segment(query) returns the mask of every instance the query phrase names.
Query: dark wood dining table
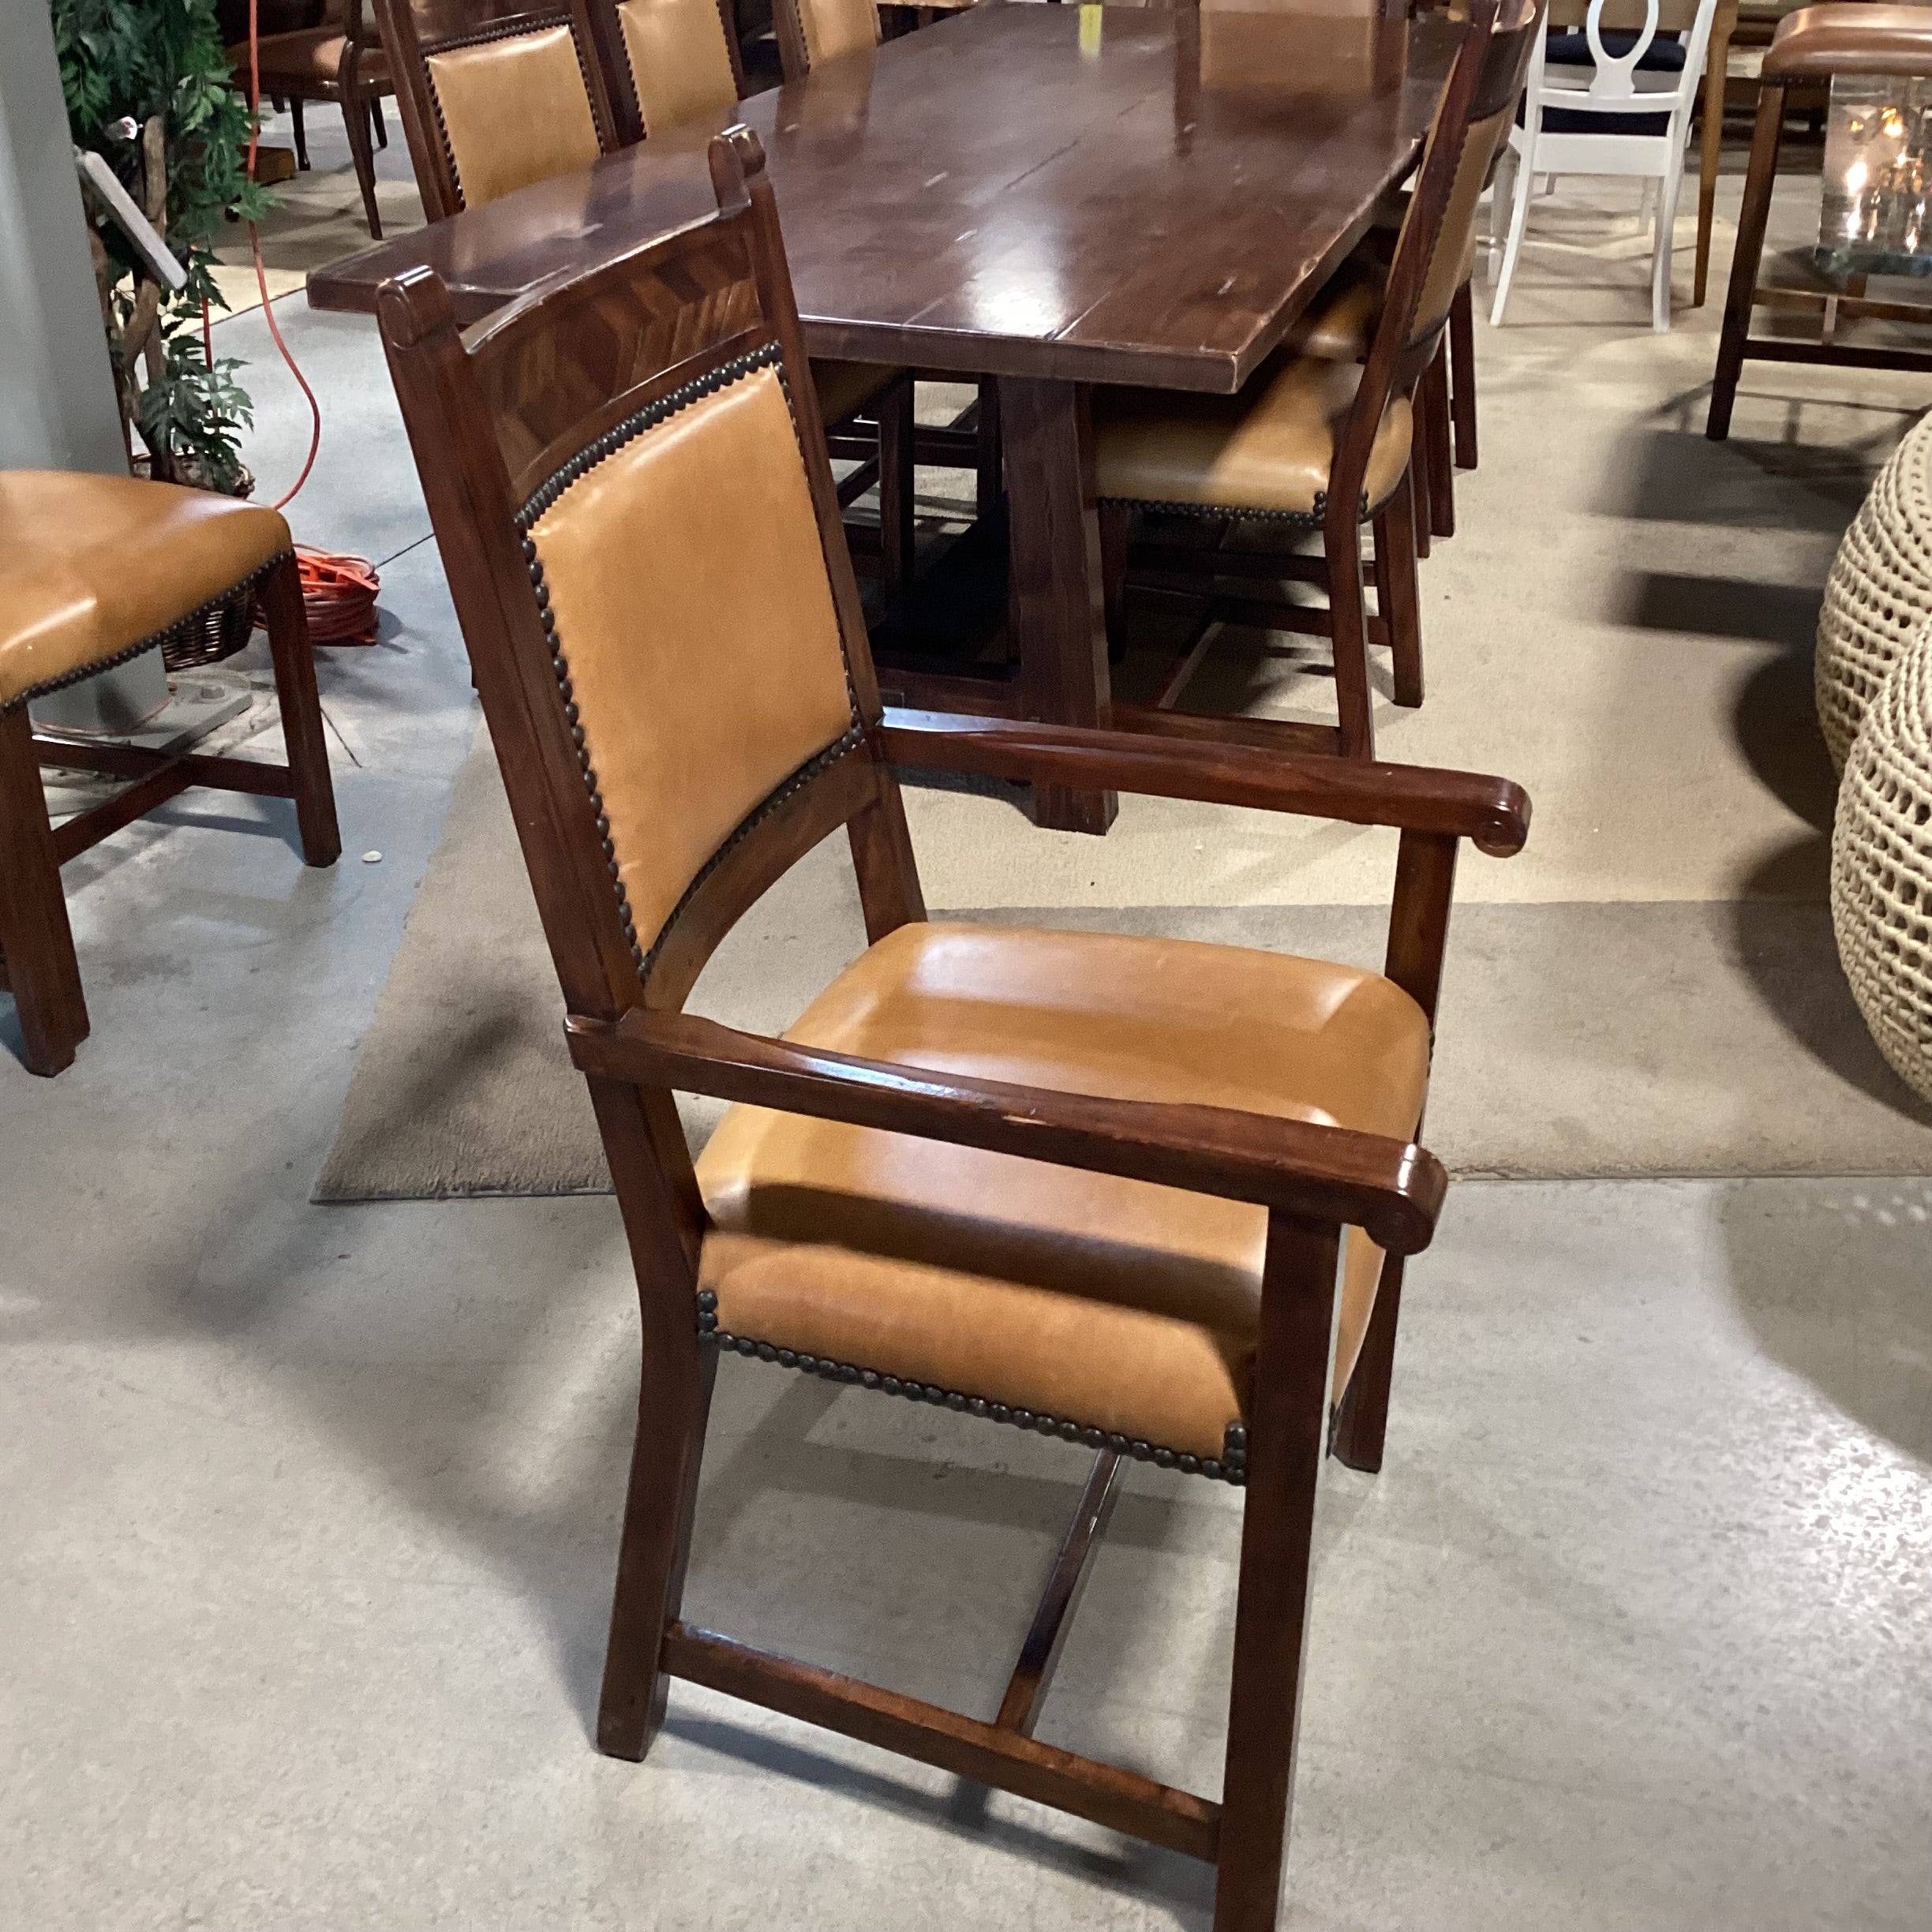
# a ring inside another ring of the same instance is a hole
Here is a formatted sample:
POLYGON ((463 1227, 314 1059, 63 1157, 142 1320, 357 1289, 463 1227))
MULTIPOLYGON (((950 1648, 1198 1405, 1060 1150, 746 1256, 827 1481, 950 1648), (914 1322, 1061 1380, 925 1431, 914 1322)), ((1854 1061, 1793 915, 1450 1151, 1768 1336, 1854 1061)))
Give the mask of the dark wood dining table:
MULTIPOLYGON (((1370 225, 1377 201, 1413 167, 1462 28, 1435 14, 1407 19, 1406 0, 1259 0, 1141 9, 990 1, 739 105, 735 115, 759 134, 775 189, 807 346, 812 354, 996 381, 1005 454, 1010 675, 881 673, 899 700, 1087 726, 1106 722, 1110 703, 1088 418, 1093 384, 1233 394, 1270 354, 1370 225)), ((703 149, 715 126, 699 122, 313 272, 307 297, 316 309, 370 313, 384 279, 425 264, 448 284, 460 319, 477 320, 559 271, 587 268, 711 207, 703 149)), ((1042 788, 1035 807, 1042 824, 1098 833, 1112 822, 1113 796, 1042 788)))

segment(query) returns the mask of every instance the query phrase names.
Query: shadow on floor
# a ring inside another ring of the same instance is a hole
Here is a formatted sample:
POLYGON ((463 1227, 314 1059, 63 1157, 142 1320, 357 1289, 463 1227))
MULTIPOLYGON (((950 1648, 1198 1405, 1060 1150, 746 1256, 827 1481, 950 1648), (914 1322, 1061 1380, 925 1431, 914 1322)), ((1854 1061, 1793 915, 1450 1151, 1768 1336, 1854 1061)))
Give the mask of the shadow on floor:
MULTIPOLYGON (((1797 1215, 1789 1196, 1740 1182, 1719 1203, 1718 1222, 1736 1306, 1766 1354, 1816 1388, 1853 1421, 1910 1457, 1932 1467, 1932 1183, 1915 1180, 1846 1181, 1797 1215)), ((1837 1465, 1823 1472, 1817 1507, 1829 1511, 1833 1483, 1884 1481, 1883 1470, 1837 1465)))

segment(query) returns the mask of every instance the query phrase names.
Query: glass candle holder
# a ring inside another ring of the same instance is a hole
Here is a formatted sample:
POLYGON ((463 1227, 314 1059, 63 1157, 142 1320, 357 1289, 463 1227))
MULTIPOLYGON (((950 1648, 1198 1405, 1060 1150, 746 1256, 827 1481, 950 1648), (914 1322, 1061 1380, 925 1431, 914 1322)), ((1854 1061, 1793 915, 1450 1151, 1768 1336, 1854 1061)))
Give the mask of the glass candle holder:
POLYGON ((1819 237, 1814 258, 1820 271, 1834 282, 1856 275, 1932 275, 1932 81, 1915 77, 1839 75, 1830 84, 1819 237))

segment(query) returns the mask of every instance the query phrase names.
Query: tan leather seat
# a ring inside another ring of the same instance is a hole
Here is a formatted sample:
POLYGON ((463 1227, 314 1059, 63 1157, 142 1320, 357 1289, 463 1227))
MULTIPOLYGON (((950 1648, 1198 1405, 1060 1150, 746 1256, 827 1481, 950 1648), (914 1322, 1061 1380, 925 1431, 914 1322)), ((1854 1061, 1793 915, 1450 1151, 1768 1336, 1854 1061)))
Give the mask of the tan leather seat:
MULTIPOLYGON (((1208 1462, 1222 1457, 1228 1427, 1245 1417, 1267 1215, 1252 1205, 747 1106, 729 1111, 697 1166, 712 1220, 699 1269, 721 1333, 812 1357, 1208 1462)), ((1430 1050, 1427 1021, 1409 996, 1380 975, 1324 962, 1174 940, 948 924, 903 927, 862 957, 814 1003, 786 1037, 837 1051, 1097 1096, 1215 1104, 1411 1139, 1421 1116, 1430 1050)), ((1334 1387, 1345 1385, 1368 1318, 1382 1256, 1358 1230, 1349 1234, 1334 1387)))
MULTIPOLYGON (((1326 494, 1340 426, 1354 398, 1360 372, 1353 364, 1289 355, 1265 366, 1234 396, 1193 396, 1117 389, 1096 393, 1093 417, 1098 492, 1102 498, 1143 503, 1237 507, 1245 512, 1316 517, 1326 494)), ((1408 463, 1412 414, 1407 398, 1396 395, 1385 409, 1368 462, 1365 489, 1372 510, 1396 490, 1408 463)))
MULTIPOLYGON (((1378 215, 1377 226, 1291 331, 1283 344, 1284 350, 1320 361, 1354 361, 1365 358, 1382 307, 1390 253, 1406 206, 1406 196, 1397 199, 1386 222, 1378 215)), ((1473 229, 1464 247, 1459 282, 1468 282, 1475 268, 1476 242, 1473 229)))
MULTIPOLYGON (((331 84, 337 80, 346 37, 337 28, 324 27, 270 36, 260 40, 258 54, 259 71, 264 92, 271 92, 274 81, 303 80, 331 84)), ((369 84, 388 84, 388 69, 383 50, 373 37, 364 50, 358 65, 361 78, 369 84)), ((245 84, 249 71, 249 50, 245 41, 225 49, 228 60, 245 84)))
POLYGON ((814 359, 811 365, 814 384, 818 393, 821 421, 828 428, 844 421, 869 402, 903 372, 889 366, 875 364, 814 359))
POLYGON ((118 477, 57 471, 0 470, 0 711, 73 680, 155 642, 290 551, 290 530, 279 513, 201 491, 118 477))
POLYGON ((1837 73, 1889 76, 1932 76, 1932 10, 1923 6, 1878 4, 1876 0, 1852 0, 1852 3, 1809 6, 1786 16, 1779 24, 1761 69, 1765 80, 1825 80, 1837 73))

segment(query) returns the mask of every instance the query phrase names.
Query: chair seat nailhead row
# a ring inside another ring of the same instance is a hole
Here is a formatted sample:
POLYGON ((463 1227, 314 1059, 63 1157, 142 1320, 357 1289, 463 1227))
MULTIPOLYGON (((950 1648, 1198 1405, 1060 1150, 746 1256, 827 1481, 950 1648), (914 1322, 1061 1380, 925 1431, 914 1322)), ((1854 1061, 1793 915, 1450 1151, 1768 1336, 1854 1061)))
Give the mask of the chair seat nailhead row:
POLYGON ((1067 1420, 803 1353, 719 1329, 716 1291, 702 1289, 697 1295, 697 1327, 699 1342, 804 1372, 1002 1423, 1140 1460, 1241 1486, 1245 1485, 1246 1436, 1245 1426, 1237 1422, 1228 1425, 1221 1458, 1204 1458, 1067 1420))

